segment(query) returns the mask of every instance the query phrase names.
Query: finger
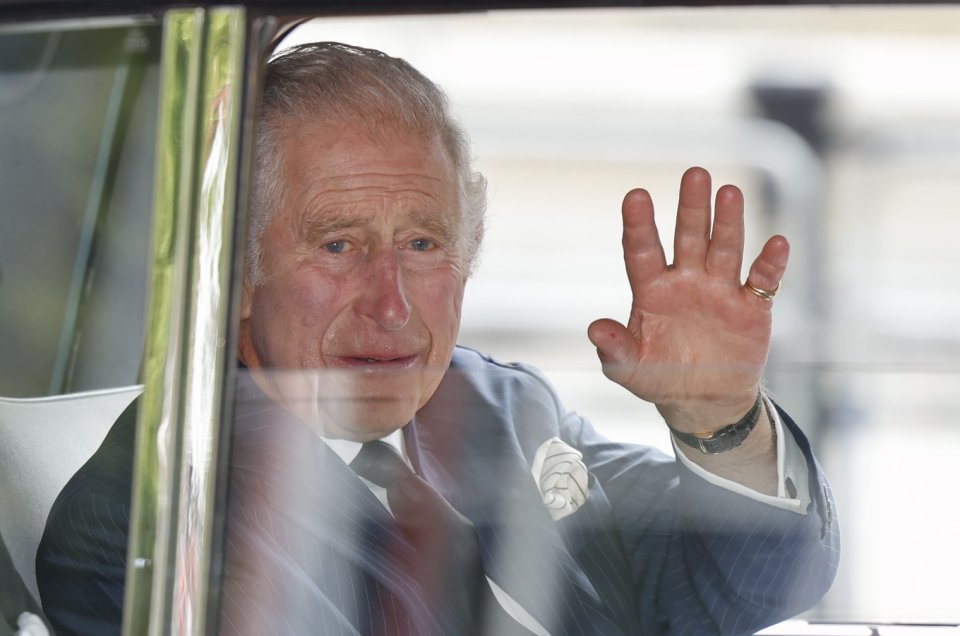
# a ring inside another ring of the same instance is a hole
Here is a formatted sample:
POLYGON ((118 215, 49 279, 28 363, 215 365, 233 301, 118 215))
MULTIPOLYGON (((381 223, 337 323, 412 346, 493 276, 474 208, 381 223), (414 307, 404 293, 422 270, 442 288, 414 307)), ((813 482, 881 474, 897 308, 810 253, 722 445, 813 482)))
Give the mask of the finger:
POLYGON ((681 180, 674 244, 674 263, 678 268, 702 270, 705 266, 705 260, 709 238, 711 209, 711 179, 709 173, 702 168, 694 167, 686 171, 681 180))
POLYGON ((588 328, 588 337, 597 349, 597 354, 602 364, 604 374, 613 381, 621 381, 629 367, 626 363, 631 360, 638 359, 637 341, 626 327, 617 321, 610 319, 600 319, 593 322, 588 328))
MULTIPOLYGON (((790 247, 786 237, 777 235, 770 238, 763 247, 759 255, 752 264, 746 282, 762 292, 776 293, 787 267, 790 247)), ((744 286, 741 291, 758 303, 768 303, 769 301, 762 298, 744 286)))
POLYGON ((622 239, 624 258, 628 279, 632 290, 636 291, 646 282, 666 271, 666 260, 655 222, 653 205, 649 193, 642 189, 636 189, 627 193, 622 204, 623 232, 622 239))
POLYGON ((743 258, 744 244, 744 203, 741 191, 734 186, 726 185, 717 191, 713 226, 706 257, 706 267, 708 274, 739 283, 743 258))

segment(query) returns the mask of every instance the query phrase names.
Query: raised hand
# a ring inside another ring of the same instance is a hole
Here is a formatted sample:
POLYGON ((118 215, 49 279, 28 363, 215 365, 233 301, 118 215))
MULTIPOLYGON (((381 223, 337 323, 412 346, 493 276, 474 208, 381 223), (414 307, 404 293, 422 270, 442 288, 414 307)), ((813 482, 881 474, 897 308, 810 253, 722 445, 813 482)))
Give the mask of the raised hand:
POLYGON ((744 246, 743 195, 736 186, 723 186, 716 194, 715 211, 711 215, 711 178, 703 168, 691 168, 682 176, 675 234, 674 263, 668 266, 654 219, 653 204, 648 192, 640 188, 627 193, 622 206, 624 258, 633 300, 626 326, 612 319, 596 320, 587 332, 598 351, 605 375, 643 399, 655 403, 672 428, 692 433, 714 430, 739 419, 754 404, 769 348, 771 329, 772 292, 777 290, 787 264, 790 245, 783 236, 770 237, 751 266, 745 285, 740 280, 744 246))

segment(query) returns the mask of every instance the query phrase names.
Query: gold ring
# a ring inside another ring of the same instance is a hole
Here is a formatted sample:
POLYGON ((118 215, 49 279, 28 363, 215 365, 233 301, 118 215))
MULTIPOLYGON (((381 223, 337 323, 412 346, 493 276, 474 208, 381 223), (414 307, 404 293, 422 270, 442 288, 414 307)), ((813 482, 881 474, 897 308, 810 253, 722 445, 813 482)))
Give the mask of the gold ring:
POLYGON ((758 297, 766 301, 772 301, 779 291, 780 289, 780 281, 773 290, 769 291, 757 288, 747 281, 744 284, 745 288, 758 297))

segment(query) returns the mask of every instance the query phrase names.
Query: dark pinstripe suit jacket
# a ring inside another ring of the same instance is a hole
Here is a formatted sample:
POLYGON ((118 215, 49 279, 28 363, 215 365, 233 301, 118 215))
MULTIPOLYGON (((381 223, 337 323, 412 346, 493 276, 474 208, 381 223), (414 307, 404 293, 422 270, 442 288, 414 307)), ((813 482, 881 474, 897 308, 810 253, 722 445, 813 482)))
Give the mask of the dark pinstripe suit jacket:
MULTIPOLYGON (((812 503, 806 516, 775 509, 703 482, 670 458, 648 448, 611 443, 598 435, 584 418, 564 412, 551 388, 536 372, 519 365, 500 365, 472 351, 459 349, 437 393, 404 430, 407 449, 418 472, 476 525, 487 574, 553 634, 746 634, 808 608, 828 589, 838 562, 838 541, 829 493, 802 434, 787 420, 810 464, 812 503), (556 522, 544 508, 529 468, 538 445, 555 435, 581 451, 590 473, 589 496, 582 509, 556 522)), ((350 469, 311 432, 278 409, 247 380, 238 385, 222 599, 221 631, 248 634, 458 634, 458 622, 411 581, 406 567, 417 558, 380 503, 350 469)), ((98 626, 79 632, 102 634, 104 625, 118 626, 123 563, 114 549, 125 543, 127 500, 103 490, 113 482, 100 474, 121 468, 105 455, 80 471, 55 505, 37 561, 44 606, 55 625, 98 626), (64 536, 77 533, 100 547, 65 546, 64 536), (79 603, 69 595, 82 588, 88 598, 79 603)), ((103 446, 110 448, 119 434, 111 433, 103 446)))

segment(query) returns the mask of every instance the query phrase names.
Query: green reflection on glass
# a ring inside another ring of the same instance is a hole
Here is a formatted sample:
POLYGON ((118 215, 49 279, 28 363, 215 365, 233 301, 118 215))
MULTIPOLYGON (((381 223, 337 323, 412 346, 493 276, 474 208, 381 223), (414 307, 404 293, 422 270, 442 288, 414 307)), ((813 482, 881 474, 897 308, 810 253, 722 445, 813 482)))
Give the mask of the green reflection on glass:
POLYGON ((243 11, 235 9, 213 9, 208 16, 204 55, 203 100, 199 112, 199 156, 194 175, 196 196, 189 297, 191 301, 188 329, 185 333, 182 414, 183 439, 178 497, 176 573, 172 632, 182 634, 205 634, 206 605, 211 557, 210 552, 216 470, 216 448, 219 437, 223 374, 225 367, 226 338, 238 157, 245 18, 243 11))
POLYGON ((200 74, 200 46, 203 34, 204 14, 203 10, 176 10, 165 16, 161 68, 162 75, 153 215, 153 237, 150 292, 148 302, 143 374, 145 389, 140 405, 134 475, 124 619, 124 634, 148 634, 151 622, 155 631, 167 603, 164 576, 168 573, 171 503, 175 474, 171 461, 176 457, 176 434, 179 405, 179 345, 181 338, 186 285, 188 223, 191 207, 198 95, 200 74))

